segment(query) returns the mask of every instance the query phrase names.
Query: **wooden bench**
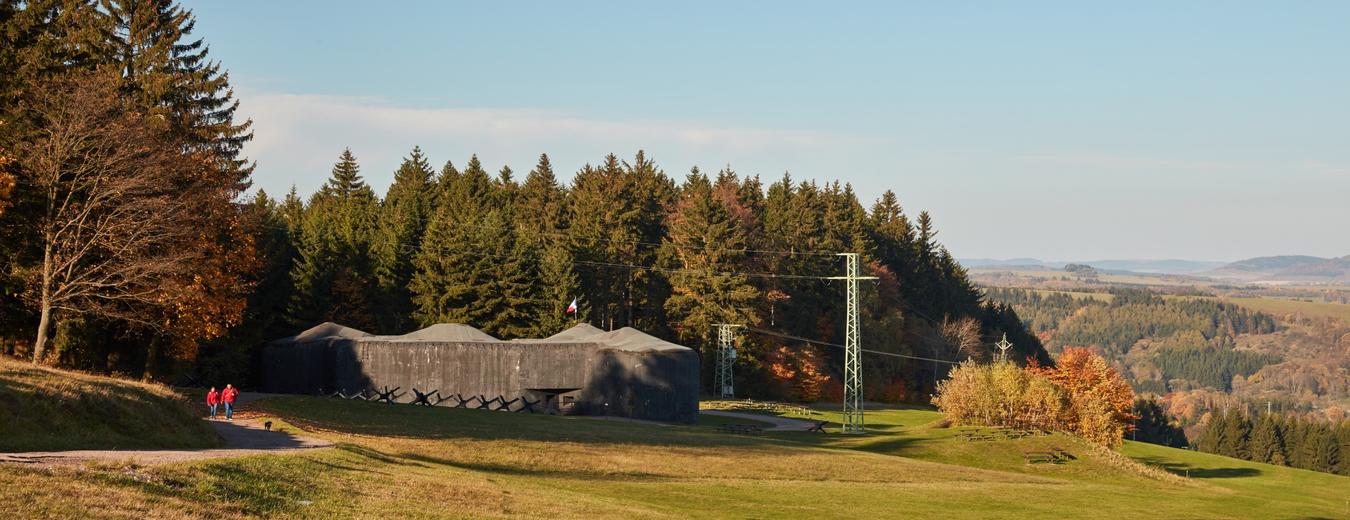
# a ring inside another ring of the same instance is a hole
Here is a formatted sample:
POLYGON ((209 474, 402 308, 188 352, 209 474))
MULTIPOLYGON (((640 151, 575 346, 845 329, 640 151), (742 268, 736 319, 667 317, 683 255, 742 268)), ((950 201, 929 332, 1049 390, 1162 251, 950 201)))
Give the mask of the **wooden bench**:
POLYGON ((1054 448, 1048 451, 1029 451, 1023 453, 1025 464, 1059 464, 1077 459, 1074 455, 1060 448, 1054 448))
POLYGON ((1023 453, 1025 464, 1058 464, 1061 460, 1052 452, 1044 452, 1038 451, 1036 452, 1025 452, 1023 453))
POLYGON ((741 434, 757 434, 763 430, 759 427, 754 425, 744 424, 722 424, 717 426, 717 430, 724 433, 741 434))

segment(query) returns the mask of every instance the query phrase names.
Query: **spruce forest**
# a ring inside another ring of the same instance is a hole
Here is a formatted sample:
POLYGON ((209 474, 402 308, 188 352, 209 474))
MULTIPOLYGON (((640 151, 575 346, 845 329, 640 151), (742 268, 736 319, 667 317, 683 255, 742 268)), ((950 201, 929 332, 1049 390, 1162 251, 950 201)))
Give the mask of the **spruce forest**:
MULTIPOLYGON (((579 319, 607 329, 631 326, 705 350, 705 374, 711 374, 712 323, 741 323, 780 334, 839 344, 843 336, 843 285, 819 278, 843 273, 842 251, 861 253, 865 272, 880 279, 863 290, 865 342, 877 350, 951 361, 990 357, 988 344, 1007 333, 1018 360, 1051 361, 1009 306, 987 303, 940 241, 933 220, 923 211, 911 220, 892 191, 865 207, 848 184, 741 175, 729 168, 671 175, 641 151, 626 161, 612 154, 562 180, 545 154, 523 174, 506 165, 484 166, 477 157, 439 163, 414 146, 386 191, 366 184, 352 149, 338 154, 329 179, 317 193, 276 195, 249 189, 253 163, 241 153, 252 123, 235 119, 236 104, 226 71, 209 57, 190 13, 172 3, 3 2, 0 13, 7 41, 0 53, 0 129, 7 208, 0 221, 9 240, 0 245, 4 352, 66 367, 169 381, 215 379, 250 381, 260 345, 328 320, 379 334, 397 334, 439 322, 468 323, 500 338, 547 337, 579 319), (574 318, 563 310, 575 297, 581 310, 574 318)), ((753 396, 802 400, 839 399, 842 353, 832 348, 745 331, 739 337, 738 379, 753 396)), ((868 364, 865 380, 869 398, 923 403, 950 365, 885 358, 868 364)))

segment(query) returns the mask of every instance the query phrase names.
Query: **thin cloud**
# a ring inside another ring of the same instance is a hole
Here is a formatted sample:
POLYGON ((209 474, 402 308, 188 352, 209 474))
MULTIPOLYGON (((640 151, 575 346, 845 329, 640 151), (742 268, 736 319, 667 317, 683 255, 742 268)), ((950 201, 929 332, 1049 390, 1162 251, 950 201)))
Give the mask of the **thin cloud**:
POLYGON ((356 153, 368 178, 378 188, 388 181, 399 159, 416 143, 440 162, 448 158, 460 163, 472 152, 495 164, 509 164, 520 173, 528 169, 540 152, 549 152, 564 179, 570 172, 568 168, 599 160, 607 153, 630 154, 641 148, 656 156, 674 174, 695 164, 720 165, 740 159, 770 155, 790 157, 811 153, 832 153, 869 142, 864 138, 809 131, 724 127, 684 121, 648 120, 606 120, 561 111, 519 108, 412 107, 395 105, 381 98, 254 92, 241 96, 246 102, 240 111, 254 120, 255 136, 245 152, 260 164, 255 180, 267 190, 282 189, 294 182, 302 192, 310 191, 324 180, 337 154, 348 145, 356 153))

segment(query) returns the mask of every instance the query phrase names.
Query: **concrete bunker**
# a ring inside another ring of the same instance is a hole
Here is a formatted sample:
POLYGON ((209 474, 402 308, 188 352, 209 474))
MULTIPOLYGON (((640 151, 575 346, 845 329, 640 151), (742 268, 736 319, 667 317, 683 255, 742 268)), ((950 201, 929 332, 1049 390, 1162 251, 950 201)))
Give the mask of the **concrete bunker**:
POLYGON ((654 420, 691 423, 697 420, 700 363, 697 352, 627 327, 609 332, 583 323, 545 339, 500 340, 464 324, 438 324, 401 336, 378 336, 332 323, 320 324, 297 335, 272 341, 264 347, 262 363, 262 390, 281 393, 356 392, 369 388, 400 387, 404 390, 438 391, 443 395, 502 397, 507 401, 521 396, 556 412, 587 415, 608 415, 654 420))

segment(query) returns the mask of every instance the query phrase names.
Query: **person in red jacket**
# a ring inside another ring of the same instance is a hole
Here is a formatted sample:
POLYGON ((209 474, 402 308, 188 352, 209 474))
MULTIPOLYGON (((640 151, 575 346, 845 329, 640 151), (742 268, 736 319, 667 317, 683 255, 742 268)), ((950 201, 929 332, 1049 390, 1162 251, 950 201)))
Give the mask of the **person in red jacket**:
POLYGON ((212 420, 216 419, 217 409, 219 402, 219 395, 215 387, 212 387, 206 395, 206 403, 209 409, 209 413, 212 420))
POLYGON ((227 420, 232 420, 233 406, 238 393, 236 389, 229 384, 228 383, 221 393, 220 400, 225 406, 225 415, 227 420))

